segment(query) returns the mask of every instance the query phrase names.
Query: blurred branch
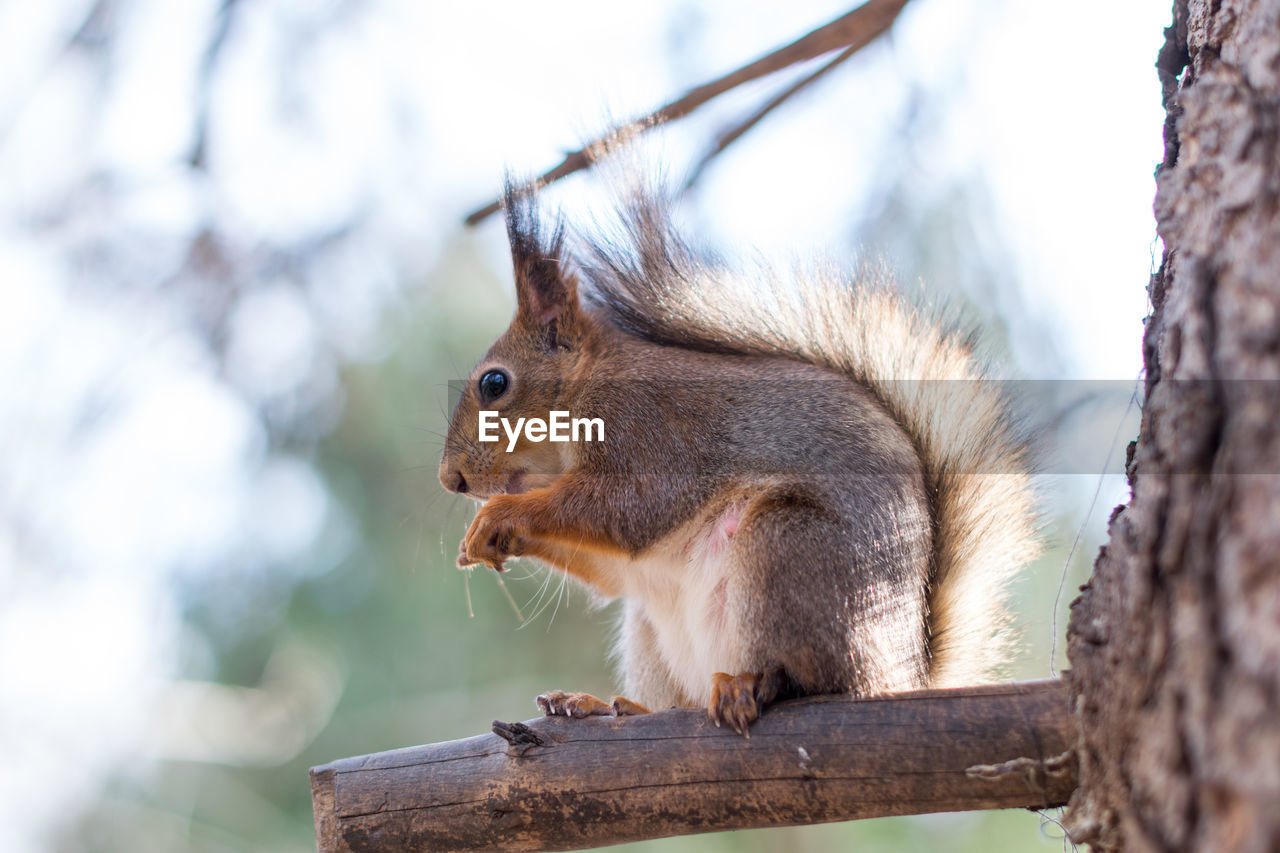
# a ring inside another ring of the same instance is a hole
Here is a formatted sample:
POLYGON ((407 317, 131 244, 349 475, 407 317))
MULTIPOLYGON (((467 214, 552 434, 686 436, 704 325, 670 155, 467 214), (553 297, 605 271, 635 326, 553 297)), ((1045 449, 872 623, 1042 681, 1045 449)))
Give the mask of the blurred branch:
POLYGON ((211 91, 216 64, 229 34, 234 10, 240 0, 223 0, 217 14, 213 32, 210 37, 201 61, 196 98, 197 102, 195 113, 196 124, 191 152, 187 159, 189 164, 193 169, 203 170, 206 166, 208 130, 211 91))
MULTIPOLYGON (((102 57, 109 41, 110 20, 115 5, 114 0, 97 0, 80 18, 78 24, 67 39, 61 50, 55 53, 44 70, 45 75, 68 53, 80 51, 102 57)), ((42 96, 44 90, 37 85, 28 87, 12 99, 7 112, 0 112, 0 144, 6 142, 29 104, 42 96)))
MULTIPOLYGON (((863 47, 888 30, 908 0, 868 0, 864 4, 789 44, 734 71, 694 88, 681 97, 636 120, 615 129, 565 156, 563 161, 524 187, 522 191, 531 192, 589 166, 614 138, 638 135, 661 123, 677 120, 689 114, 708 101, 738 86, 796 64, 841 49, 850 54, 863 47)), ((495 200, 465 217, 468 225, 476 225, 500 209, 500 202, 495 200)), ((765 106, 756 121, 774 107, 765 106)), ((804 80, 798 86, 802 87, 812 80, 804 80)), ((833 65, 848 57, 841 56, 833 65)), ((811 77, 820 76, 826 68, 811 77)))
POLYGON ((1006 808, 1045 808, 1064 804, 1076 785, 1067 690, 1059 680, 921 692, 862 699, 843 696, 814 697, 775 705, 752 727, 750 740, 711 725, 701 709, 677 709, 638 717, 573 719, 557 717, 494 725, 495 734, 341 760, 311 770, 314 813, 319 853, 353 851, 572 849, 683 834, 930 812, 1006 808))
POLYGON ((83 47, 102 48, 107 42, 106 30, 108 21, 115 9, 116 3, 112 0, 97 0, 82 17, 81 22, 77 27, 68 42, 68 47, 83 47))

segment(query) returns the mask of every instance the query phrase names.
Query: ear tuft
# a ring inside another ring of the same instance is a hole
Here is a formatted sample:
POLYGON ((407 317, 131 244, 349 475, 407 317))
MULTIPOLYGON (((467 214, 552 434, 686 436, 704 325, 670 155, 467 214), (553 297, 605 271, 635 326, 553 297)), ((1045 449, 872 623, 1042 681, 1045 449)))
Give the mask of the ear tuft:
POLYGON ((576 280, 564 265, 564 230, 562 221, 558 221, 549 239, 544 236, 533 191, 519 185, 508 174, 504 191, 505 218, 513 261, 519 310, 540 325, 551 325, 566 311, 576 307, 577 298, 576 280))

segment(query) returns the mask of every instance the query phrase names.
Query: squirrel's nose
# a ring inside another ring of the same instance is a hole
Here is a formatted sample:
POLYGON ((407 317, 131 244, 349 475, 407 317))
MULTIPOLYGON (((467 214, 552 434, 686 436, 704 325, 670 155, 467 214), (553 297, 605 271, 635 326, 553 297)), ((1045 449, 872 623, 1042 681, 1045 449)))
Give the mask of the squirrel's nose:
POLYGON ((442 484, 447 490, 461 494, 467 493, 468 489, 467 481, 461 471, 455 470, 443 465, 440 472, 440 480, 442 484))

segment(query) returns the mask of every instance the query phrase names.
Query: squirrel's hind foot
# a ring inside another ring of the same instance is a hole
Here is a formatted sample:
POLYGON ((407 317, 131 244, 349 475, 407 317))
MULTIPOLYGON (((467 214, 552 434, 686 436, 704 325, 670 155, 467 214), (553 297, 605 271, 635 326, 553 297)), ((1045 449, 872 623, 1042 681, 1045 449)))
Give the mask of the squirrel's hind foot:
POLYGON ((708 706, 708 714, 717 727, 725 724, 744 737, 750 738, 749 726, 759 717, 765 706, 778 696, 784 679, 780 669, 764 673, 745 673, 736 675, 720 672, 714 672, 711 696, 708 706))

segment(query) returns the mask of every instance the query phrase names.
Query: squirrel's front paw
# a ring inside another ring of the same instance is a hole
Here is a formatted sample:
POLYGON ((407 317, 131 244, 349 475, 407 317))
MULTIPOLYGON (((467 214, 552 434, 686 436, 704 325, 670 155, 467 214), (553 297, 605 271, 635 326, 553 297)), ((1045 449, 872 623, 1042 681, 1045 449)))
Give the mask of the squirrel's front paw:
POLYGON ((461 544, 457 564, 461 567, 482 563, 498 571, 504 571, 503 563, 506 559, 523 553, 523 542, 518 534, 508 504, 513 500, 508 496, 495 496, 482 506, 472 522, 461 544))

